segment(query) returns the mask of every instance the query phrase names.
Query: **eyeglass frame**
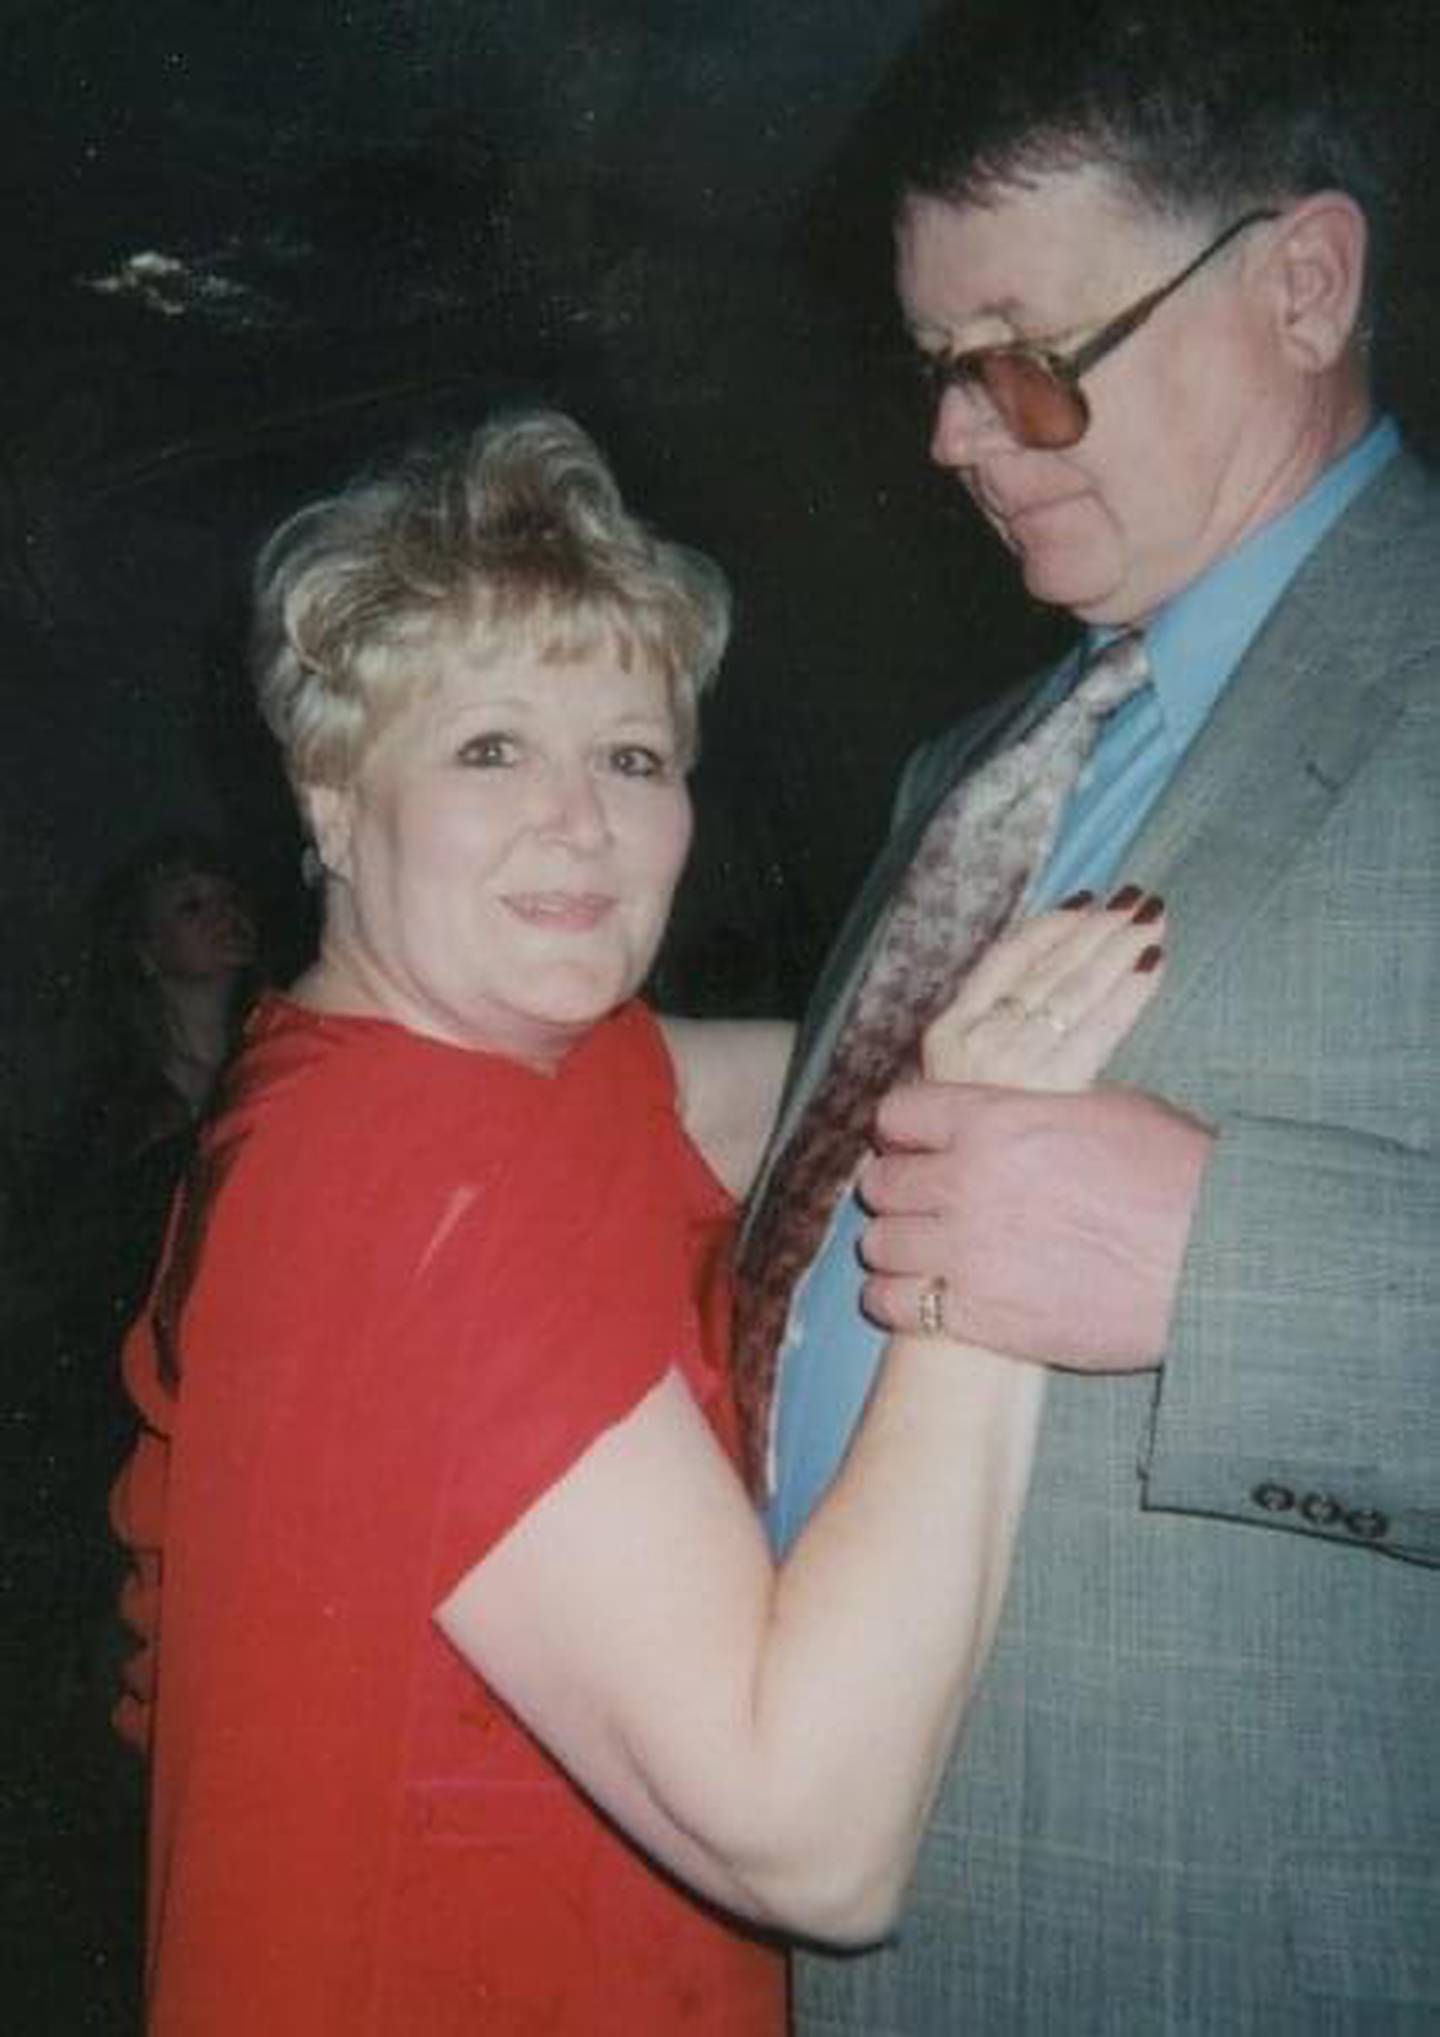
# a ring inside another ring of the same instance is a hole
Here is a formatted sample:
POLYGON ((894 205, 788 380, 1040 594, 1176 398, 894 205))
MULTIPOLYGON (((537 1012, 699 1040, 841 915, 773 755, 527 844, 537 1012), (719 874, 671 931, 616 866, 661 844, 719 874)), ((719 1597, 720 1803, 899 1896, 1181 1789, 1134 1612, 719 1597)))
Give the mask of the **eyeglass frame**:
MULTIPOLYGON (((1155 311, 1208 262, 1251 226, 1283 216, 1277 208, 1255 208, 1230 224, 1171 278, 1142 296, 1068 353, 1023 340, 976 347, 949 356, 918 351, 911 357, 935 403, 953 388, 983 386, 982 361, 997 356, 1023 356, 1045 370, 1074 399, 1081 416, 1080 430, 1066 442, 1037 442, 1043 449, 1066 450, 1082 440, 1092 420, 1088 397, 1080 386, 1081 378, 1148 321, 1155 311)), ((1027 444, 1002 416, 1001 420, 1021 444, 1027 444)))

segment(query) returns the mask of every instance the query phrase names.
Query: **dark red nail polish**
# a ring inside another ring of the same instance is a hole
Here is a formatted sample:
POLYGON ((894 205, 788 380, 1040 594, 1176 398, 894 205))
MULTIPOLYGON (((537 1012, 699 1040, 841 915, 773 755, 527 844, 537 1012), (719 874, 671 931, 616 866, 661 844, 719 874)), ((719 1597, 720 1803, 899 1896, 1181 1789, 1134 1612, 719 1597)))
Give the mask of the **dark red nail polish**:
POLYGON ((1127 884, 1112 895, 1107 902, 1108 909, 1114 911, 1129 911, 1138 904, 1143 895, 1141 887, 1135 884, 1127 884))
POLYGON ((1093 903, 1095 895, 1093 891, 1088 889, 1082 889, 1074 892, 1060 902, 1059 909, 1069 911, 1082 909, 1093 903))
POLYGON ((1163 956, 1163 948, 1159 945, 1148 946, 1141 954, 1134 965, 1135 972, 1145 974, 1152 973, 1159 965, 1163 956))
POLYGON ((1163 915, 1165 908, 1163 898, 1155 894, 1147 895, 1131 917, 1136 925, 1148 925, 1153 923, 1163 915))

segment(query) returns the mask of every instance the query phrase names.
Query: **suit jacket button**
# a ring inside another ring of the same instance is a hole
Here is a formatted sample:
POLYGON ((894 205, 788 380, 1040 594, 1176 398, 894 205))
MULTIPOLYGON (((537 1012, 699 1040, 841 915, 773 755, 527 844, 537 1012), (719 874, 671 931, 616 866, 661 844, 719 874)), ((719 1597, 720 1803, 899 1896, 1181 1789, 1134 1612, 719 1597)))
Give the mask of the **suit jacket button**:
POLYGON ((1319 1527, 1331 1527, 1342 1518, 1344 1511, 1340 1504, 1325 1494, 1311 1493, 1305 1495, 1300 1504, 1301 1515, 1313 1525, 1319 1527))
POLYGON ((1387 1534, 1390 1525, 1387 1516, 1376 1509, 1363 1508, 1353 1510, 1345 1515, 1345 1524, 1351 1533, 1361 1539, 1369 1541, 1379 1540, 1387 1534))
POLYGON ((1292 1509, 1295 1503, 1295 1496, 1292 1490, 1274 1481, 1267 1481, 1256 1487, 1251 1494, 1252 1501, 1266 1512, 1279 1513, 1292 1509))

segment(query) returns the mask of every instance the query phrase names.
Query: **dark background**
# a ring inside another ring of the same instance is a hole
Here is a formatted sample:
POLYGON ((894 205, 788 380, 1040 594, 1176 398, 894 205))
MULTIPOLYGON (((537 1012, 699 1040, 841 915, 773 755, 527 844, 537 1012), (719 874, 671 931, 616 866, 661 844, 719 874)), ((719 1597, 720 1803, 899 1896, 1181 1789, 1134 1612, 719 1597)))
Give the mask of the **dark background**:
MULTIPOLYGON (((888 334, 873 316, 886 251, 845 193, 865 103, 925 9, 917 0, 803 0, 779 9, 764 0, 263 0, 240 7, 181 0, 11 0, 0 71, 4 270, 0 301, 0 731, 5 773, 0 863, 12 970, 0 1006, 0 1052, 22 1071, 45 1046, 85 893, 127 846, 173 818, 205 820, 234 832, 257 868, 283 966, 303 939, 293 822, 238 670, 244 570, 257 537, 281 512, 415 433, 470 422, 505 395, 536 394, 572 408, 609 449, 630 495, 662 526, 717 553, 740 594, 735 649, 708 718, 700 848, 664 976, 668 994, 695 1009, 793 1009, 885 822, 897 766, 913 741, 1051 647, 1056 625, 1024 602, 1002 557, 923 455, 923 427, 877 366, 888 334)), ((1427 207, 1409 226, 1392 376, 1420 436, 1434 438, 1440 386, 1430 368, 1438 260, 1427 207)), ((1433 84, 1433 38, 1414 28, 1404 82, 1416 104, 1433 84)))
POLYGON ((739 590, 738 636, 707 730, 702 841, 666 978, 671 994, 697 1007, 791 1008, 881 829, 902 752, 1024 646, 1028 632, 998 555, 970 535, 949 487, 925 472, 918 418, 887 413, 813 244, 816 200, 857 111, 921 10, 917 5, 565 4, 565 0, 299 0, 229 9, 182 0, 64 5, 21 8, 7 36, 0 126, 13 157, 0 311, 0 578, 6 611, 4 876, 11 945, 25 956, 0 1027, 30 1027, 35 977, 62 971, 70 914, 100 869, 160 821, 191 816, 227 825, 249 849, 286 947, 296 906, 294 828, 237 672, 241 587, 253 541, 280 512, 411 434, 476 419, 497 397, 535 393, 573 409, 602 439, 634 500, 661 526, 717 553, 739 590))
MULTIPOLYGON (((835 922, 883 832, 896 773, 910 744, 1047 653, 1064 632, 1024 602, 1001 555, 925 459, 923 428, 885 373, 884 248, 854 196, 871 94, 926 8, 916 0, 214 0, 12 0, 0 10, 0 863, 7 967, 0 978, 0 1135, 10 1171, 43 1139, 63 1082, 65 1025, 91 889, 125 851, 166 823, 194 820, 229 832, 251 863, 279 973, 299 964, 307 935, 294 822, 239 671, 245 566, 257 537, 286 509, 417 432, 468 424, 504 396, 541 395, 571 409, 601 438, 631 498, 667 531, 714 551, 737 585, 738 629, 699 771, 700 844, 660 975, 666 999, 690 1010, 796 1010, 835 922)), ((29 2031, 129 2028, 127 1810, 98 1839, 45 1778, 58 1765, 86 1785, 86 1758, 65 1743, 31 1759, 0 1849, 0 1880, 34 1898, 0 1946, 0 2013, 29 2031), (38 1828, 73 1833, 89 1878, 34 1856, 38 1828)), ((1408 184, 1383 362, 1390 393, 1422 444, 1440 443, 1433 147, 1408 184)), ((16 1733, 28 1734, 53 1703, 31 1636, 12 1622, 0 1642, 16 1733)), ((1436 5, 1410 8, 1396 112, 1432 121, 1436 5)))

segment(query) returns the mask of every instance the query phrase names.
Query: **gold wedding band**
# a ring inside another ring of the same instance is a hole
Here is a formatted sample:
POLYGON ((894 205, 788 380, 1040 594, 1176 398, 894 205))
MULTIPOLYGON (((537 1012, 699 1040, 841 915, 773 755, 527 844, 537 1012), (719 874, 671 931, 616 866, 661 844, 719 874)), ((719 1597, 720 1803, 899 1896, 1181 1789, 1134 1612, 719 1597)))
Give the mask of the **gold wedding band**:
POLYGON ((926 1335, 943 1335, 945 1331, 945 1300, 947 1289, 947 1282, 944 1276, 938 1276, 928 1281, 921 1290, 918 1306, 918 1322, 920 1331, 926 1335))

